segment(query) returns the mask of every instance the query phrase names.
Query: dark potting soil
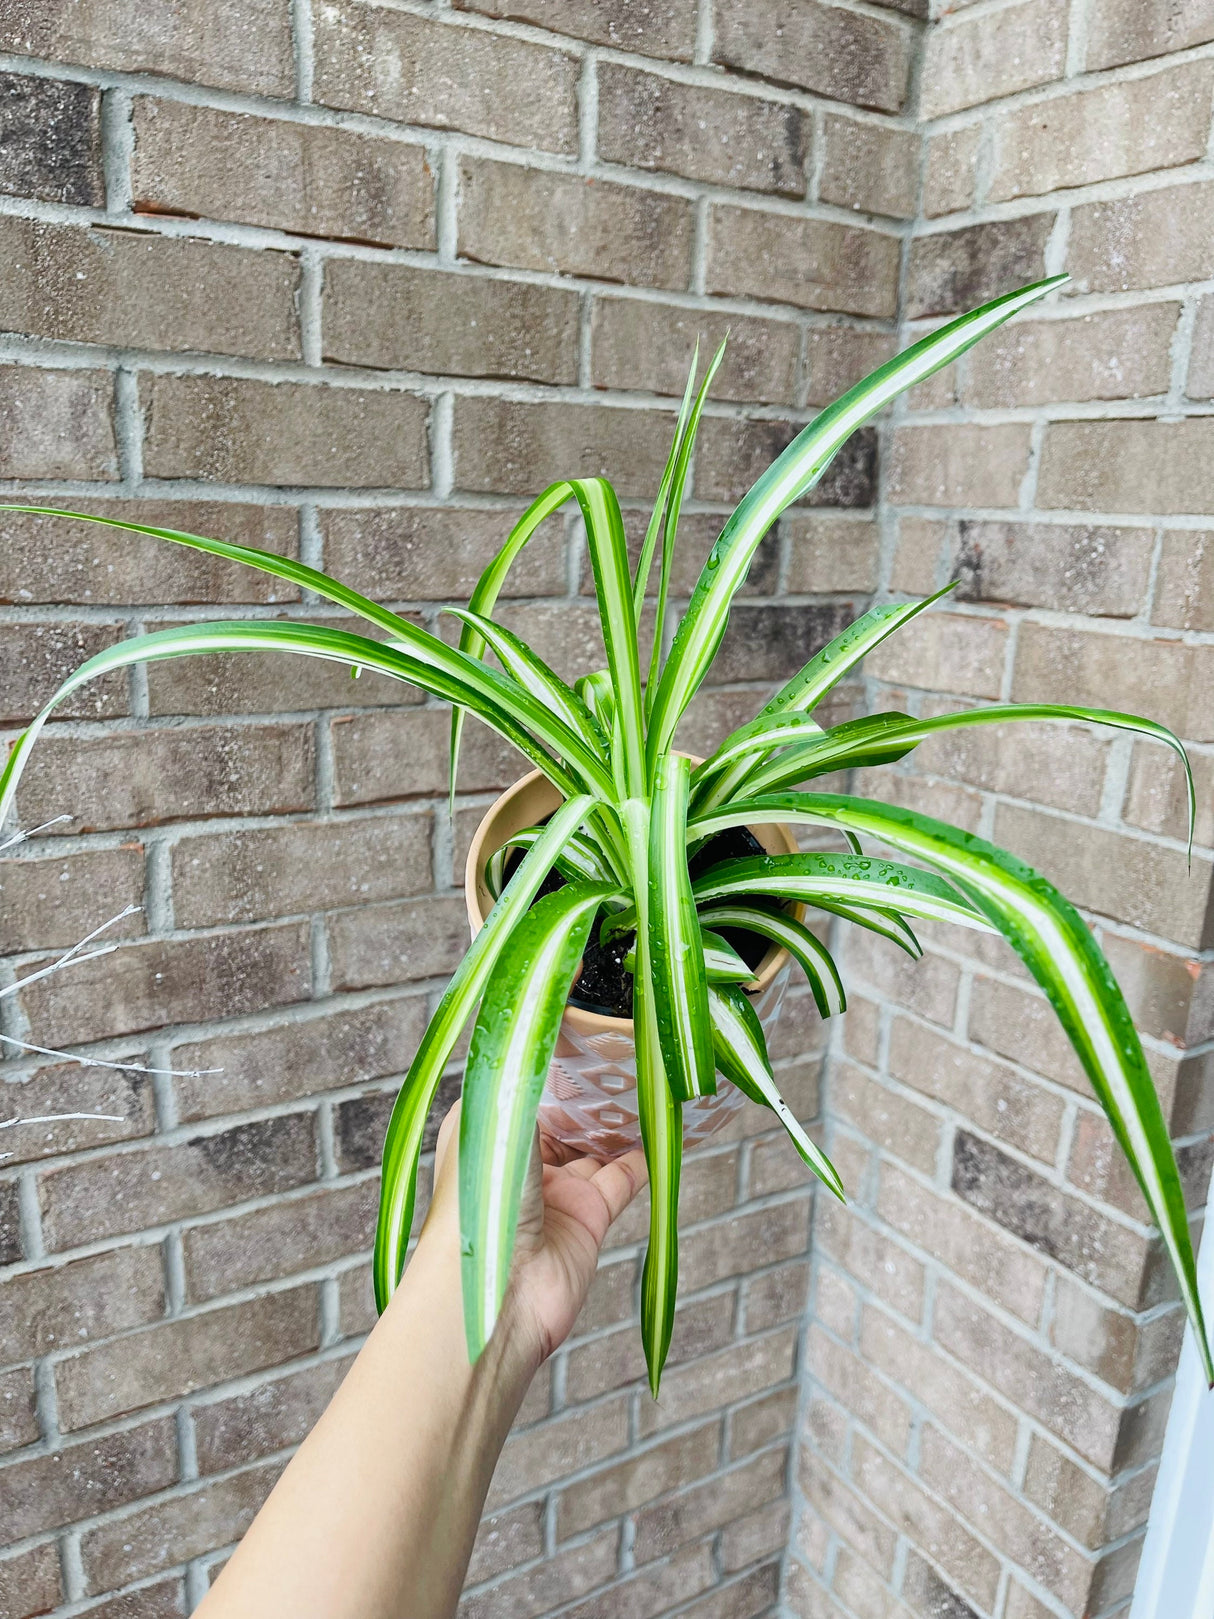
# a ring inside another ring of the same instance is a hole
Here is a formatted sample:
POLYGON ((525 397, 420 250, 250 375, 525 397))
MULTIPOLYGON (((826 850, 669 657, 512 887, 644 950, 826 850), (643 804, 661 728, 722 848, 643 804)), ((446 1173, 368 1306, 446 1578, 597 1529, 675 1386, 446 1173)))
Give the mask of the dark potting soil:
MULTIPOLYGON (((599 931, 606 913, 599 911, 583 956, 582 971, 570 994, 570 1004, 599 1015, 631 1018, 633 1010, 633 978, 624 966, 624 959, 632 948, 635 935, 631 933, 603 944, 599 942, 599 931)), ((762 844, 746 828, 734 828, 715 835, 692 857, 688 869, 693 880, 722 860, 765 854, 762 844)), ((752 969, 757 967, 771 946, 768 940, 745 929, 723 928, 718 931, 752 969)), ((536 900, 564 886, 566 881, 555 869, 545 878, 536 900)), ((523 850, 514 850, 506 862, 505 878, 510 879, 523 857, 523 850)), ((747 902, 774 911, 779 909, 779 903, 756 897, 747 902)))

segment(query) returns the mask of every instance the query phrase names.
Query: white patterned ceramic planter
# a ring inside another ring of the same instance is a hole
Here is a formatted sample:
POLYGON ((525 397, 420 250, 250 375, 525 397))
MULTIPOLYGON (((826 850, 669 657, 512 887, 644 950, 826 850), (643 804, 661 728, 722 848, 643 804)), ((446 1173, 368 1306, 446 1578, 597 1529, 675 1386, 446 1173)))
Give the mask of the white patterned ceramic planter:
MULTIPOLYGON (((588 1155, 605 1161, 641 1144, 636 1098, 636 1069, 632 1019, 606 1017, 570 1005, 566 1010, 539 1110, 540 1133, 566 1157, 588 1155)), ((559 806, 560 794, 540 771, 525 776, 499 798, 484 816, 469 850, 465 874, 466 903, 474 938, 494 904, 484 877, 488 860, 514 832, 539 823, 559 806)), ((720 1075, 717 1093, 684 1104, 684 1142, 689 1148, 715 1133, 733 1117, 746 1098, 720 1075)), ((779 1015, 790 972, 788 953, 773 947, 759 965, 752 1000, 769 1040, 779 1015)), ((751 831, 770 853, 795 852, 797 847, 788 826, 752 826, 751 831)))

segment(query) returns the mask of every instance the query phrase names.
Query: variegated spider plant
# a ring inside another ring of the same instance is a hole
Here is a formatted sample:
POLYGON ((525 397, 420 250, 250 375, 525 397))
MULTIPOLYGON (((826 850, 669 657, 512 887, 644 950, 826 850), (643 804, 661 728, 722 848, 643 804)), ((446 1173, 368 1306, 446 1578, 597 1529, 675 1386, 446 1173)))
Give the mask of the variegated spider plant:
POLYGON ((635 574, 615 493, 605 478, 567 479, 550 487, 526 511, 472 593, 457 649, 317 570, 263 551, 96 516, 91 519, 248 564, 348 609, 383 633, 385 640, 299 623, 239 621, 197 625, 133 637, 85 662, 15 744, 0 783, 1 824, 37 736, 56 705, 81 684, 127 664, 223 651, 282 650, 380 671, 452 703, 452 786, 463 713, 473 714, 514 745, 557 787, 563 802, 547 824, 519 836, 524 855, 444 993, 400 1091, 387 1133, 373 1279, 381 1309, 399 1280, 409 1236, 424 1126, 441 1079, 469 1019, 475 1019, 464 1084, 459 1150, 463 1282, 468 1349, 475 1358, 492 1332, 505 1291, 537 1111, 563 1011, 592 927, 635 936, 631 954, 640 1123, 653 1193, 642 1293, 642 1336, 655 1394, 670 1340, 678 1276, 677 1215, 685 1101, 716 1091, 718 1071, 780 1119, 801 1156, 836 1197, 844 1194, 837 1172, 779 1096, 758 1019, 742 987, 752 972, 719 938, 720 927, 745 928, 785 948, 805 972, 823 1016, 843 1009, 843 989, 831 956, 800 918, 806 905, 886 935, 917 955, 912 919, 931 918, 1004 935, 1046 993, 1090 1080, 1162 1233, 1212 1378, 1181 1185, 1165 1122, 1128 1009, 1100 948, 1074 907, 1043 877, 989 842, 927 816, 857 796, 805 790, 820 775, 897 760, 927 737, 952 727, 1027 720, 1082 720, 1144 734, 1185 753, 1170 731, 1137 716, 1072 706, 998 705, 923 720, 888 712, 823 730, 812 714, 824 697, 866 654, 937 599, 877 606, 840 634, 698 767, 672 749, 677 725, 709 671, 758 545, 781 513, 813 487, 848 437, 901 391, 925 379, 1066 278, 1058 276, 1014 292, 947 324, 883 365, 808 424, 743 498, 722 529, 664 659, 656 646, 643 680, 637 626, 656 558, 659 625, 666 611, 677 526, 696 432, 720 351, 696 394, 690 381, 635 574), (608 666, 569 685, 492 615, 510 567, 546 517, 574 499, 584 518, 608 666), (836 830, 849 850, 729 858, 691 880, 687 854, 724 829, 777 822, 836 830), (893 861, 865 852, 862 837, 895 853, 893 861), (566 882, 536 899, 553 867, 566 882))

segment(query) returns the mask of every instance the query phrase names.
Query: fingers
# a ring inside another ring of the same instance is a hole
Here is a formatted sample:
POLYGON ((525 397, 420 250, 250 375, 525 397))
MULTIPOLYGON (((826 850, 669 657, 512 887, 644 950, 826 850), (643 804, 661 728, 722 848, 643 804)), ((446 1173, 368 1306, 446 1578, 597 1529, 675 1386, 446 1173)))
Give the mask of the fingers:
POLYGON ((620 1216, 647 1181, 647 1167, 643 1151, 635 1149, 622 1157, 598 1168, 593 1168, 593 1161, 585 1160, 581 1162, 591 1165, 593 1172, 589 1177, 602 1196, 608 1210, 610 1225, 620 1216))

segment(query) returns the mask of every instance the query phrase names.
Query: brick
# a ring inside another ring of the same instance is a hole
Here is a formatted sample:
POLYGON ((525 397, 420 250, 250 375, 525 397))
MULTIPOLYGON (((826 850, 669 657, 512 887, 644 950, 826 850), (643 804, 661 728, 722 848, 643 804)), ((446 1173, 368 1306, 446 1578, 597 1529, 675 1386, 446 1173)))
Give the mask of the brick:
MULTIPOLYGON (((413 713, 362 714, 333 720, 330 732, 335 764, 335 802, 339 807, 445 794, 448 782, 450 721, 448 713, 436 707, 413 713)), ((474 722, 465 728, 460 753, 459 783, 463 791, 501 790, 512 783, 529 767, 520 754, 494 733, 474 722)), ((462 862, 456 862, 456 873, 462 873, 462 862)))
MULTIPOLYGON (((395 1097, 394 1089, 370 1093, 340 1102, 334 1110, 335 1148, 339 1172, 346 1173, 379 1168, 385 1135, 395 1097)), ((441 1080, 423 1130, 422 1152, 432 1151, 436 1143, 440 1124, 448 1109, 458 1100, 462 1084, 462 1073, 447 1074, 441 1080)))
POLYGON ((937 579, 948 533, 947 527, 942 521, 904 516, 899 519, 897 540, 890 573, 890 588, 902 594, 927 595, 937 589, 937 579))
POLYGON ((695 39, 695 20, 677 0, 651 0, 640 9, 623 0, 604 4, 599 0, 456 0, 455 9, 531 23, 559 34, 571 35, 579 40, 606 45, 650 56, 691 61, 695 39))
POLYGON ((1191 873, 1184 853, 1071 821, 1062 821, 1012 806, 1001 806, 996 817, 995 839, 1059 883, 1075 903, 1175 940, 1179 944, 1202 949, 1214 940, 1206 912, 1212 874, 1210 861, 1195 857, 1191 873))
POLYGON ((794 1386, 790 1386, 759 1398, 734 1410, 729 1421, 729 1452, 731 1459, 737 1459, 764 1447, 774 1439, 790 1433, 795 1420, 798 1402, 798 1389, 794 1386))
POLYGON ((842 630, 855 615, 847 608, 830 602, 808 606, 750 606, 740 603, 732 609, 730 625, 713 666, 714 678, 721 681, 790 679, 816 652, 842 630))
POLYGON ((316 1154, 313 1117, 297 1113, 233 1127, 215 1134, 198 1136, 184 1143, 111 1155, 51 1169, 42 1174, 38 1188, 46 1242, 53 1250, 214 1210, 250 1197, 283 1192, 315 1178, 316 1154))
POLYGON ((911 35, 893 20, 849 12, 813 1, 791 9, 772 0, 742 8, 726 8, 716 21, 713 57, 724 65, 859 106, 897 112, 907 94, 911 35))
POLYGON ((1155 1035, 1178 1047, 1195 1044, 1205 1038, 1210 1015, 1209 994, 1212 987, 1208 974, 1188 958, 1136 940, 1124 939, 1107 932, 1102 945, 1124 993, 1137 1027, 1144 1033, 1155 1035))
MULTIPOLYGON (((506 1502, 625 1450, 628 1445, 628 1396, 621 1393, 587 1410, 563 1414, 540 1428, 512 1433, 503 1447, 488 1496, 487 1508, 491 1511, 506 1502)), ((591 1524, 600 1521, 592 1516, 591 1524)))
POLYGON ((981 1385, 931 1346, 913 1336, 887 1314, 866 1305, 862 1315, 860 1349, 863 1359, 905 1390, 932 1413, 945 1428, 990 1465, 1007 1476, 1012 1472, 1017 1448, 1018 1424, 1015 1414, 991 1396, 981 1385))
POLYGON ((1069 12, 1064 0, 1026 0, 996 12, 942 19, 927 33, 920 91, 920 116, 928 119, 992 100, 1061 77, 1065 64, 1069 12))
POLYGON ((895 431, 889 469, 889 494, 898 505, 1015 507, 1019 501, 1019 488, 1029 466, 1030 430, 1027 424, 1009 423, 991 425, 968 422, 904 426, 895 431))
POLYGON ((24 1256, 20 1228, 20 1212, 18 1198, 18 1184, 14 1181, 0 1182, 0 1264, 7 1265, 17 1262, 24 1256))
POLYGON ((462 900, 427 898, 364 908, 339 914, 330 921, 329 933, 334 989, 352 989, 421 981, 453 970, 468 947, 467 917, 462 900))
POLYGON ((868 671, 879 680, 978 697, 996 697, 1000 694, 1008 626, 1003 620, 956 615, 938 611, 916 619, 874 651, 867 661, 868 671))
POLYGON ((1038 500, 1044 506, 1148 512, 1204 512, 1214 500, 1214 485, 1202 460, 1213 442, 1206 417, 1177 422, 1135 420, 1055 423, 1048 429, 1040 472, 1038 500))
POLYGON ((1146 1244, 1141 1236, 1066 1193, 1039 1174, 966 1131, 959 1131, 955 1139, 951 1185, 959 1196, 1025 1242, 1127 1305, 1136 1306, 1140 1299, 1146 1244))
POLYGON ((933 1172, 940 1143, 941 1127, 937 1117, 876 1080, 870 1079, 860 1069, 841 1061, 831 1074, 831 1109, 883 1149, 928 1174, 933 1172))
POLYGON ((1020 1502, 987 1477, 966 1455, 930 1425, 924 1430, 920 1466, 922 1476, 959 1514, 979 1529, 1022 1568, 1074 1610, 1083 1608, 1090 1568, 1086 1560, 1020 1502))
MULTIPOLYGON (((1052 214, 1041 213, 1004 220, 997 220, 917 237, 910 246, 905 316, 916 317, 961 312, 1045 275, 1044 249, 1052 226, 1052 214)), ((1008 16, 1008 10, 991 15, 1008 16)))
POLYGON ((564 1539, 598 1523, 631 1510, 685 1484, 714 1472, 719 1460, 719 1425, 708 1423, 645 1449, 564 1489, 557 1504, 558 1539, 564 1539))
POLYGON ((890 1612, 892 1603, 886 1583, 860 1558, 845 1547, 841 1547, 836 1559, 831 1589, 839 1599, 849 1605, 848 1609, 868 1616, 890 1612))
POLYGON ((440 20, 362 4, 357 0, 336 0, 321 11, 316 20, 314 98, 322 104, 363 112, 403 123, 449 129, 547 151, 572 152, 577 148, 576 61, 568 54, 513 37, 451 25, 440 20))
POLYGON ((746 1287, 744 1320, 746 1332, 751 1333, 800 1316, 804 1308, 808 1290, 808 1266, 802 1262, 794 1261, 750 1280, 746 1287))
POLYGON ((313 1284, 148 1328, 58 1363, 54 1371, 61 1426, 69 1431, 283 1362, 319 1347, 318 1288, 313 1284))
POLYGON ((175 915, 179 926, 196 927, 368 903, 422 892, 432 885, 430 816, 411 814, 368 819, 295 823, 274 828, 204 835, 179 842, 173 849, 172 872, 175 915))
POLYGON ((1009 1583, 1006 1610, 1007 1619, 1048 1619, 1051 1612, 1022 1586, 1014 1581, 1009 1583))
POLYGON ((482 1519, 465 1581, 466 1586, 476 1585, 500 1573, 541 1556, 543 1551, 543 1504, 535 1502, 482 1519))
POLYGON ((175 1084, 178 1117, 184 1122, 222 1113, 239 1112, 386 1077, 401 1070, 403 1055, 416 1047, 426 1022, 425 1002, 416 998, 397 998, 358 1008, 338 1007, 275 1027, 174 1047, 171 1066, 179 1070, 220 1070, 179 1078, 175 1084))
POLYGON ((654 392, 681 397, 697 339, 702 363, 727 338, 727 351, 712 386, 712 398, 731 400, 794 403, 800 335, 793 323, 733 314, 726 316, 638 299, 597 297, 592 312, 591 382, 594 387, 654 392))
MULTIPOLYGON (((358 1337, 370 1331, 379 1317, 375 1302, 370 1265, 361 1265, 343 1272, 339 1280, 339 1320, 341 1335, 346 1338, 358 1337)), ((428 1195, 428 1173, 423 1165, 419 1188, 419 1205, 428 1195)))
MULTIPOLYGON (((20 1368, 0 1374, 0 1451, 6 1452, 33 1443, 40 1438, 40 1430, 36 1413, 36 1391, 32 1368, 20 1368)), ((3 1589, 3 1574, 0 1572, 0 1593, 3 1589)))
POLYGON ((600 1263, 574 1329, 575 1337, 602 1327, 620 1323, 635 1316, 635 1295, 636 1267, 634 1259, 627 1258, 610 1263, 600 1263))
POLYGON ((850 1546, 857 1550, 872 1567, 888 1579, 891 1574, 897 1537, 895 1531, 879 1517, 865 1496, 857 1493, 840 1479, 833 1469, 804 1446, 798 1458, 798 1470, 801 1486, 813 1511, 850 1546))
POLYGON ((1025 623, 1021 632, 1012 694, 1015 701, 1050 701, 1106 707, 1147 714, 1187 738, 1200 741, 1214 740, 1214 716, 1198 694, 1209 681, 1206 648, 1162 640, 1134 640, 1132 657, 1127 657, 1123 638, 1025 623))
POLYGON ((192 1414, 199 1470, 203 1476, 256 1460, 300 1443, 318 1420, 352 1362, 347 1358, 329 1360, 273 1378, 247 1391, 193 1407, 192 1414))
MULTIPOLYGON (((346 583, 381 600, 467 600, 486 566, 503 544, 519 511, 374 507, 324 510, 320 515, 327 569, 346 583)), ((563 594, 566 589, 564 536, 558 519, 543 524, 512 565, 500 597, 563 594)))
POLYGON ((1010 1313, 1031 1324, 1039 1319, 1048 1267, 1014 1242, 1002 1238, 991 1225, 970 1215, 960 1202, 928 1189, 893 1164, 882 1164, 877 1212, 897 1231, 938 1257, 961 1278, 999 1302, 1010 1313))
POLYGON ((370 1249, 373 1241, 379 1186, 369 1181, 350 1186, 323 1190, 224 1221, 187 1229, 183 1241, 187 1296, 193 1301, 203 1301, 261 1281, 274 1280, 370 1249))
POLYGON ((635 1554, 638 1565, 649 1562, 722 1527, 783 1493, 787 1453, 783 1447, 764 1452, 745 1464, 655 1505, 641 1509, 635 1516, 635 1554))
POLYGON ((615 1574, 618 1560, 619 1530, 612 1528, 570 1548, 559 1551, 524 1573, 494 1585, 489 1591, 464 1596, 457 1610, 459 1619, 529 1619, 530 1615, 584 1595, 602 1585, 615 1574))
POLYGON ((46 1613, 59 1604, 63 1596, 57 1545, 50 1543, 0 1559, 0 1610, 10 1619, 32 1619, 32 1616, 46 1613))
POLYGON ((892 356, 895 346, 892 338, 884 333, 839 325, 813 327, 806 334, 807 404, 822 405, 828 403, 866 376, 892 356))
MULTIPOLYGON (((706 1150, 688 1158, 683 1171, 680 1194, 680 1220, 684 1228, 732 1211, 735 1207, 738 1176, 738 1150, 734 1148, 724 1152, 706 1150)), ((650 1227, 648 1191, 645 1187, 612 1226, 605 1246, 616 1247, 641 1242, 647 1238, 650 1227)))
MULTIPOLYGON (((0 552, 0 602, 111 605, 182 603, 265 603, 297 600, 297 589, 256 570, 153 538, 55 518, 8 512, 0 517, 4 542, 0 552)), ((298 520, 292 509, 213 502, 90 499, 91 509, 99 516, 221 538, 294 558, 298 547, 298 520)))
POLYGON ((855 1478, 868 1497, 914 1544, 927 1549, 960 1591, 984 1608, 992 1608, 999 1577, 999 1561, 948 1512, 866 1440, 858 1439, 853 1463, 855 1478))
POLYGON ((944 1283, 938 1292, 934 1334, 940 1345, 997 1388, 1004 1397, 1042 1422, 1044 1426, 1097 1466, 1108 1466, 1115 1451, 1120 1413, 1081 1378, 944 1283))
POLYGON ((20 1273, 6 1280, 5 1291, 10 1308, 0 1334, 0 1365, 68 1348, 157 1320, 164 1311, 165 1297, 160 1251, 156 1246, 144 1245, 93 1256, 64 1266, 20 1273))
POLYGON ((926 1619, 971 1619, 976 1611, 944 1581, 929 1564, 912 1549, 908 1556, 902 1584, 902 1593, 914 1613, 926 1619))
POLYGON ((786 589, 792 593, 835 592, 870 592, 876 588, 879 556, 879 537, 876 524, 867 519, 827 517, 793 514, 785 519, 783 527, 789 541, 786 589))
POLYGON ((577 377, 578 295, 530 284, 356 260, 331 260, 326 268, 323 320, 323 357, 347 364, 422 372, 572 383, 577 377))
POLYGON ((988 195, 992 202, 1183 165, 1202 158, 1208 140, 1214 70, 1208 62, 1189 62, 1138 78, 1052 98, 1004 114, 996 123, 997 160, 988 195))
POLYGON ((126 946, 111 955, 82 963, 69 975, 48 977, 22 993, 22 1004, 47 1044, 72 1044, 179 1023, 234 1016, 308 999, 312 989, 307 922, 172 941, 151 940, 126 946))
POLYGON ((1022 406, 1065 400, 1134 398, 1167 393, 1171 369, 1170 349, 1180 306, 1167 303, 1097 313, 1073 319, 1020 322, 993 335, 990 343, 979 346, 968 362, 968 373, 962 391, 965 401, 981 407, 1022 406))
POLYGON ((1184 1312, 1174 1309, 1143 1322, 1138 1316, 1121 1311, 1065 1275, 1059 1275, 1049 1341, 1066 1356, 1124 1394, 1138 1391, 1166 1377, 1175 1363, 1184 1329, 1184 1312))
POLYGON ((533 495, 556 478, 603 475, 612 481, 619 495, 653 495, 660 482, 674 421, 664 412, 596 406, 573 406, 557 402, 525 403, 482 397, 456 398, 453 428, 454 478, 456 489, 533 495))
POLYGON ((634 286, 686 288, 690 272, 692 212, 685 200, 610 182, 525 168, 519 165, 467 158, 461 160, 458 253, 479 262, 622 281, 634 286))
POLYGON ((899 255, 899 239, 873 230, 716 203, 710 209, 706 290, 711 293, 766 299, 802 308, 887 317, 894 315, 899 255))
POLYGON ((762 1255, 763 1263, 773 1263, 804 1252, 808 1241, 810 1208, 808 1201, 800 1199, 736 1216, 728 1225, 710 1226, 683 1236, 679 1285, 683 1291, 690 1292, 750 1269, 762 1255))
POLYGON ((977 159, 982 135, 982 125, 978 122, 928 135, 926 145, 926 166, 923 195, 923 212, 928 219, 971 208, 975 199, 977 159))
POLYGON ((1041 996, 981 975, 974 980, 968 1028, 971 1039, 1070 1088, 1086 1092, 1089 1085, 1066 1036, 1049 1005, 1041 996))
POLYGON ((100 93, 94 86, 3 72, 0 78, 0 189, 4 193, 43 201, 94 207, 104 207, 104 182, 101 157, 100 93))
MULTIPOLYGON (((664 1375, 658 1402, 643 1399, 639 1411, 638 1431, 645 1436, 693 1418, 708 1415, 722 1407, 766 1391, 793 1378, 795 1367, 797 1328, 790 1325, 747 1343, 734 1343, 711 1354, 699 1356, 684 1365, 670 1368, 664 1375)), ((751 1443, 755 1424, 751 1424, 751 1443)))
MULTIPOLYGON (((172 1577, 140 1588, 127 1594, 93 1605, 88 1611, 91 1619, 182 1619, 187 1611, 185 1592, 180 1578, 172 1577)), ((213 1581, 222 1566, 222 1561, 208 1569, 209 1576, 213 1581)))
POLYGON ((598 157, 635 168, 670 172, 694 180, 797 197, 806 195, 805 170, 811 135, 808 115, 789 104, 761 100, 757 96, 700 88, 618 64, 602 63, 598 69, 598 157))
POLYGON ((1214 298, 1206 296, 1199 301, 1191 340, 1189 366, 1185 393, 1192 398, 1208 399, 1214 396, 1214 298))
MULTIPOLYGON (((117 849, 91 851, 58 858, 0 860, 0 954, 74 945, 99 924, 98 895, 103 895, 113 915, 121 908, 142 903, 144 888, 144 850, 140 844, 117 849)), ((146 924, 141 916, 131 916, 116 924, 107 937, 129 937, 145 931, 146 924)), ((6 1148, 12 1148, 11 1138, 6 1138, 6 1148)))
POLYGON ((980 727, 940 733, 916 757, 918 768, 965 781, 983 789, 1032 799, 1055 807, 1093 816, 1099 811, 1110 744, 1093 731, 1076 727, 1060 728, 1056 723, 1018 724, 1007 727, 980 727))
POLYGON ((815 1323, 810 1327, 807 1343, 807 1369, 811 1382, 826 1388, 852 1415, 856 1417, 893 1453, 905 1456, 911 1429, 911 1412, 906 1402, 872 1371, 862 1358, 830 1337, 815 1323))
MULTIPOLYGON (((0 638, 0 723, 27 725, 70 676, 89 658, 123 640, 123 625, 70 621, 54 623, 32 621, 2 626, 0 638)), ((120 672, 90 681, 56 710, 57 719, 107 719, 128 713, 127 678, 120 672)))
POLYGON ((264 359, 297 359, 301 352, 297 311, 298 262, 292 255, 121 230, 84 229, 9 218, 0 222, 0 248, 9 267, 0 296, 0 320, 6 328, 56 340, 178 352, 191 351, 243 355, 264 359))
POLYGON ((1005 602, 1108 617, 1133 617, 1141 610, 1148 587, 1155 537, 1150 529, 1111 526, 988 522, 964 519, 959 526, 960 542, 953 572, 960 582, 957 594, 960 600, 1005 602))
POLYGON ((145 418, 145 471, 148 476, 287 485, 419 488, 428 482, 426 431, 428 408, 423 399, 393 391, 264 382, 219 377, 157 375, 141 381, 141 405, 145 418))
POLYGON ((1214 629, 1214 535, 1204 532, 1170 530, 1164 532, 1151 619, 1154 623, 1179 629, 1196 630, 1214 629))
MULTIPOLYGON (((710 418, 702 423, 699 438, 699 460, 696 493, 699 498, 737 502, 795 437, 798 430, 796 425, 767 420, 742 423, 724 418, 710 418)), ((862 428, 847 441, 819 482, 803 497, 801 505, 863 508, 872 505, 876 499, 877 441, 873 428, 862 428)))
POLYGON ((173 1419, 165 1418, 18 1462, 0 1471, 0 1492, 7 1535, 15 1541, 118 1508, 177 1481, 177 1448, 173 1419))
POLYGON ((0 476, 9 479, 96 479, 110 482, 119 476, 112 418, 113 377, 106 371, 65 371, 0 365, 0 476))
POLYGON ((1073 210, 1067 258, 1076 291, 1114 291, 1169 285, 1201 276, 1205 261, 1203 249, 1214 221, 1214 184, 1180 184, 1142 192, 1120 199, 1085 204, 1073 210))
POLYGON ((40 0, 32 5, 6 4, 0 15, 0 47, 7 53, 129 72, 149 72, 201 84, 287 98, 294 94, 294 68, 289 17, 271 0, 256 0, 239 16, 185 12, 172 0, 117 0, 74 0, 67 8, 53 0, 40 0))
MULTIPOLYGON (((566 1362, 566 1402, 580 1403, 628 1383, 644 1380, 645 1362, 636 1328, 631 1322, 620 1329, 589 1340, 569 1351, 566 1362)), ((668 1367, 694 1360, 698 1368, 700 1355, 719 1349, 733 1337, 735 1298, 729 1293, 683 1304, 676 1313, 668 1367)))
POLYGON ((1030 1444, 1025 1480, 1025 1492, 1029 1499, 1083 1545, 1098 1551, 1110 1540, 1117 1538, 1146 1522, 1156 1470, 1150 1468, 1114 1490, 1106 1487, 1036 1434, 1030 1444))
POLYGON ((1048 1091, 1021 1078, 1008 1066, 985 1059, 901 1015, 893 1020, 889 1056, 890 1074, 926 1094, 998 1138, 1045 1163, 1053 1164, 1063 1115, 1063 1103, 1048 1091))
POLYGON ((433 180, 423 148, 350 131, 234 113, 174 101, 136 97, 132 109, 134 141, 130 174, 135 210, 227 220, 309 236, 351 240, 391 247, 431 248, 435 242, 433 180))
MULTIPOLYGON (((782 1552, 787 1547, 791 1515, 789 1503, 778 1499, 726 1525, 722 1531, 719 1544, 722 1566, 726 1572, 732 1572, 751 1564, 761 1557, 782 1552)), ((754 1612, 767 1611, 757 1607, 754 1612)))
POLYGON ((1089 69, 1107 67, 1149 59, 1214 39, 1214 11, 1207 0, 1182 0, 1162 10, 1136 5, 1133 0, 1096 0, 1088 19, 1086 65, 1089 69))
MULTIPOLYGON (((1182 840, 1188 836, 1188 798, 1183 767, 1178 759, 1172 764, 1175 754, 1164 757, 1144 743, 1135 746, 1126 803, 1123 812, 1125 819, 1133 825, 1182 840)), ((1190 754, 1196 793, 1195 841, 1200 845, 1214 844, 1214 757, 1194 752, 1190 754)))
POLYGON ((823 1200, 817 1215, 816 1241, 862 1285, 870 1289, 888 1305, 914 1321, 923 1316, 924 1271, 921 1262, 882 1232, 872 1229, 854 1209, 829 1205, 823 1200))
POLYGON ((921 139, 917 132, 856 120, 828 112, 824 121, 825 152, 818 191, 823 201, 876 214, 908 219, 914 215, 921 139))

